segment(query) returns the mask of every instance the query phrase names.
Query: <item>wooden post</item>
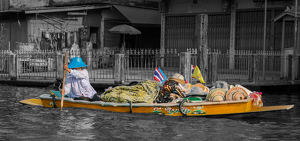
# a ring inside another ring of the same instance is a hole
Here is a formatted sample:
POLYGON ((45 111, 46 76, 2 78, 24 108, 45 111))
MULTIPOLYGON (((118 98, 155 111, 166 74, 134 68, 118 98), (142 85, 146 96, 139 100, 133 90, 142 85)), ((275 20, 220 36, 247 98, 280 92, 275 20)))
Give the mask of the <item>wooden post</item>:
POLYGON ((249 82, 253 82, 254 80, 253 75, 254 77, 254 63, 256 63, 252 60, 254 60, 254 55, 250 56, 249 57, 249 64, 248 62, 249 66, 248 75, 249 82))
MULTIPOLYGON (((271 52, 272 51, 274 51, 274 47, 275 35, 274 36, 275 32, 275 24, 273 20, 272 20, 270 24, 271 24, 270 28, 271 27, 270 33, 271 33, 269 44, 271 52)), ((275 58, 273 55, 270 59, 271 59, 269 63, 270 63, 269 68, 270 70, 274 70, 274 64, 275 66, 274 62, 275 58)), ((276 11, 272 10, 271 15, 271 17, 275 17, 275 12, 276 11)))
POLYGON ((56 74, 56 78, 59 79, 63 79, 63 71, 64 71, 63 67, 64 61, 64 56, 66 55, 62 54, 55 54, 57 55, 56 60, 57 58, 56 63, 57 61, 56 66, 57 64, 56 69, 57 69, 56 74))
POLYGON ((91 68, 92 62, 92 50, 87 50, 86 53, 87 54, 86 57, 88 67, 91 68))
POLYGON ((191 74, 191 53, 183 52, 181 52, 180 55, 180 75, 181 73, 190 84, 192 79, 191 74))
POLYGON ((267 24, 266 20, 267 18, 267 0, 265 0, 265 6, 264 10, 265 8, 264 13, 264 34, 263 38, 264 36, 263 43, 263 67, 262 65, 263 69, 263 78, 265 81, 265 65, 266 61, 265 63, 266 57, 266 38, 267 24))
POLYGON ((199 14, 198 16, 197 14, 196 21, 195 31, 197 50, 197 63, 205 82, 208 77, 208 54, 207 39, 207 35, 208 19, 208 15, 206 14, 199 14))
MULTIPOLYGON (((273 51, 274 51, 275 41, 275 22, 273 19, 271 22, 271 31, 270 29, 271 34, 270 43, 269 41, 270 44, 270 48, 271 46, 270 50, 273 51)), ((275 10, 272 10, 271 15, 271 17, 275 17, 276 15, 275 14, 275 10)))
POLYGON ((211 58, 211 62, 210 62, 212 67, 211 68, 210 74, 211 76, 210 78, 211 82, 210 82, 212 86, 213 84, 214 83, 218 80, 218 72, 217 74, 218 66, 218 61, 217 57, 218 59, 218 54, 214 53, 213 53, 211 58))
POLYGON ((18 71, 17 67, 18 69, 17 64, 18 66, 16 54, 11 53, 10 55, 8 67, 9 67, 8 72, 9 70, 9 76, 11 80, 16 80, 17 78, 18 71))
MULTIPOLYGON (((299 44, 300 37, 300 33, 298 30, 297 35, 297 40, 296 55, 296 63, 295 61, 296 67, 295 66, 296 70, 295 72, 296 74, 295 75, 297 80, 299 80, 300 78, 300 65, 299 67, 300 63, 299 57, 300 53, 300 42, 299 44)), ((300 29, 300 24, 298 19, 298 23, 297 26, 298 24, 298 29, 300 29)))
POLYGON ((252 78, 253 82, 252 80, 253 84, 256 84, 257 78, 257 66, 256 66, 258 62, 257 55, 253 55, 253 66, 252 70, 253 68, 252 73, 253 73, 252 78))
POLYGON ((234 69, 235 63, 235 59, 234 57, 235 53, 235 49, 236 33, 236 9, 234 5, 231 10, 231 15, 230 30, 230 42, 229 57, 230 55, 229 62, 229 69, 234 69))
POLYGON ((293 56, 292 55, 288 55, 288 80, 294 81, 292 80, 294 80, 293 77, 293 69, 292 71, 293 67, 293 63, 294 61, 293 60, 293 56))
POLYGON ((104 48, 104 41, 105 31, 104 33, 105 29, 105 17, 103 16, 101 16, 101 20, 100 33, 100 48, 104 48))
POLYGON ((86 60, 88 60, 86 62, 89 68, 91 68, 92 64, 92 53, 93 49, 92 45, 93 47, 92 42, 86 42, 86 58, 87 56, 86 60))
POLYGON ((162 65, 161 66, 161 61, 160 54, 156 54, 155 52, 155 66, 161 67, 162 65))
POLYGON ((295 16, 294 19, 294 43, 292 65, 292 81, 296 80, 297 78, 298 80, 298 75, 297 77, 298 71, 298 44, 297 38, 298 28, 298 19, 297 14, 298 16, 298 9, 297 11, 298 5, 298 0, 295 0, 295 4, 294 8, 295 6, 294 13, 295 11, 294 16, 295 16))
POLYGON ((161 66, 159 67, 164 67, 164 62, 165 46, 165 13, 161 13, 161 33, 160 48, 160 59, 161 63, 160 61, 161 66))
POLYGON ((285 36, 284 32, 285 34, 285 20, 283 20, 282 23, 282 31, 281 46, 281 78, 285 78, 287 76, 286 73, 286 67, 284 66, 288 65, 285 63, 287 62, 286 59, 287 59, 285 53, 284 46, 285 36))
POLYGON ((124 74, 125 76, 124 72, 125 72, 124 64, 125 60, 124 62, 125 57, 124 59, 124 54, 115 54, 115 60, 114 75, 114 83, 117 84, 122 84, 124 81, 124 74))

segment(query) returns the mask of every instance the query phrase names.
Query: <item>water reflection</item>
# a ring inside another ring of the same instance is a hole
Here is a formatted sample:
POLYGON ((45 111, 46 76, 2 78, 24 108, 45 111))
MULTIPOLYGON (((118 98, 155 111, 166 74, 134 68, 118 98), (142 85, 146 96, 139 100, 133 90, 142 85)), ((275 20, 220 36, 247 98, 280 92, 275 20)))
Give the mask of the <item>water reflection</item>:
POLYGON ((265 106, 278 105, 286 105, 295 104, 294 108, 288 111, 283 111, 264 113, 228 116, 224 117, 170 117, 157 115, 141 114, 117 113, 101 110, 77 108, 64 108, 62 112, 59 108, 47 108, 20 104, 19 101, 25 99, 38 97, 42 91, 47 91, 43 88, 17 87, 9 86, 0 86, 0 128, 0 140, 80 140, 173 140, 295 140, 300 137, 300 112, 299 105, 300 95, 296 93, 292 94, 280 93, 279 94, 263 93, 263 101, 265 106))
POLYGON ((61 136, 63 135, 67 135, 66 137, 71 139, 74 140, 74 139, 81 140, 87 140, 94 139, 94 133, 93 135, 94 126, 93 128, 94 122, 95 124, 94 118, 96 115, 95 113, 91 113, 91 111, 83 111, 81 110, 77 112, 75 110, 74 113, 71 113, 67 110, 62 111, 64 112, 60 112, 60 118, 58 121, 59 129, 55 131, 58 133, 56 134, 61 136))

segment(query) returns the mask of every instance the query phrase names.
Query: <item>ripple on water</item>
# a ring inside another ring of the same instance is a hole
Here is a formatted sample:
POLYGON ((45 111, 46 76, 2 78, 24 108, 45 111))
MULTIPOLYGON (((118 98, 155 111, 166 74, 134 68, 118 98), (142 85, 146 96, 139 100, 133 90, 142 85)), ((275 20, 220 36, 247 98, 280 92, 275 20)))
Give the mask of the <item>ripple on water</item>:
POLYGON ((170 117, 157 115, 141 114, 117 113, 101 110, 77 108, 65 108, 61 112, 59 108, 46 108, 19 104, 18 101, 30 98, 36 98, 46 89, 42 88, 3 86, 2 86, 0 84, 0 114, 0 140, 94 140, 100 139, 105 140, 295 140, 300 137, 300 108, 299 104, 300 98, 299 94, 284 94, 276 95, 263 93, 264 105, 294 104, 296 106, 288 111, 230 116, 222 117, 170 117))

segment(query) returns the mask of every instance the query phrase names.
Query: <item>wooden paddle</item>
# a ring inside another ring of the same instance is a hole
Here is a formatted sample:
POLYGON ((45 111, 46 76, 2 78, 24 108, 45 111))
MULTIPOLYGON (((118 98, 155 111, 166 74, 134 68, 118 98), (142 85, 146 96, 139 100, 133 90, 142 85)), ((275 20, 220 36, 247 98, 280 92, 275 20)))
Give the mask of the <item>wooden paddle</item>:
MULTIPOLYGON (((62 90, 64 90, 65 82, 66 75, 66 71, 64 68, 63 81, 62 90)), ((61 110, 62 112, 64 98, 64 95, 62 95, 61 98, 61 110)), ((67 64, 67 58, 68 52, 66 52, 65 55, 65 63, 63 64, 67 64)))

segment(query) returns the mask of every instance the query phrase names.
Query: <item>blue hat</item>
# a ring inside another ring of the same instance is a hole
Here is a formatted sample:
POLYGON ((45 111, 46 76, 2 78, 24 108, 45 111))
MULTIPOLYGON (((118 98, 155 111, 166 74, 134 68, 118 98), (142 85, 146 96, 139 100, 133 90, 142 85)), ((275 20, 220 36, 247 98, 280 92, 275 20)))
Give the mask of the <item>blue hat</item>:
POLYGON ((73 57, 75 58, 72 58, 68 66, 68 68, 73 68, 86 67, 87 66, 82 60, 82 58, 77 57, 73 57))

